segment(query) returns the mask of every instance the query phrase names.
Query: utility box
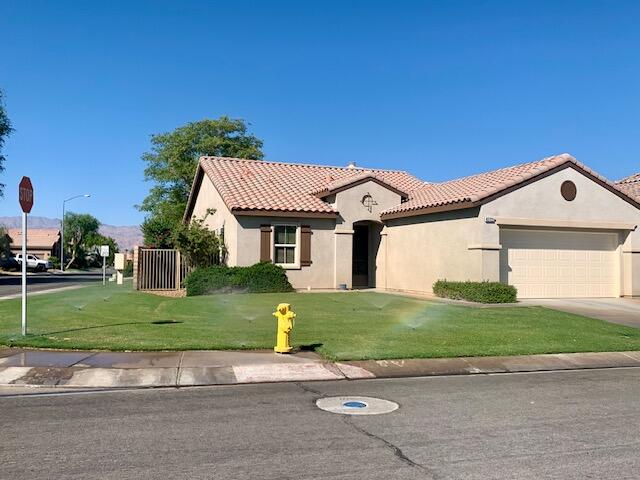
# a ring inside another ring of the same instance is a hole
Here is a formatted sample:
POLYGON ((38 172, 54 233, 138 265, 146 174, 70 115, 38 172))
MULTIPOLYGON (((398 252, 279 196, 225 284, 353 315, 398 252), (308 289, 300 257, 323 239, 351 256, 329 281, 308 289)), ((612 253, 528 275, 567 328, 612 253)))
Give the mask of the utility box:
POLYGON ((114 258, 114 267, 115 269, 120 271, 125 269, 125 257, 124 253, 115 253, 114 258))

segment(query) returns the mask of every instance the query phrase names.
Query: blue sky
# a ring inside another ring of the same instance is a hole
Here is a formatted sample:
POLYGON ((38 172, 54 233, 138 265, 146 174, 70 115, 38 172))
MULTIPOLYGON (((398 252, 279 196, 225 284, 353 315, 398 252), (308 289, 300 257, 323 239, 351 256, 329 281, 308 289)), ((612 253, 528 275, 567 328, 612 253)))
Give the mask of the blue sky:
POLYGON ((249 120, 252 132, 263 140, 267 160, 344 165, 353 160, 362 166, 404 169, 428 181, 439 181, 568 152, 609 178, 617 179, 640 170, 640 1, 446 1, 200 2, 174 1, 44 2, 5 0, 0 3, 0 87, 5 92, 7 109, 16 130, 3 149, 8 160, 0 181, 8 185, 0 204, 0 216, 18 214, 17 185, 22 175, 30 175, 37 191, 33 215, 60 216, 62 198, 89 191, 93 198, 76 200, 68 206, 73 210, 92 213, 106 224, 138 224, 144 216, 133 207, 147 194, 140 155, 149 148, 149 134, 168 131, 187 122, 224 114, 249 120))

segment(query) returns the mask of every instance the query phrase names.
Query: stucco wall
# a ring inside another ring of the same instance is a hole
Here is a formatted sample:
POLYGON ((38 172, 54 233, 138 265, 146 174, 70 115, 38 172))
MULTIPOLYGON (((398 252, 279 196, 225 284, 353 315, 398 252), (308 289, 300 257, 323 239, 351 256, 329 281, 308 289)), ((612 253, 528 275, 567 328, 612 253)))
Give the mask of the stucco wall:
POLYGON ((287 270, 287 275, 294 288, 335 288, 334 280, 335 236, 334 232, 335 224, 335 219, 325 219, 273 217, 238 216, 237 266, 246 266, 254 264, 260 261, 260 226, 264 224, 281 224, 310 225, 312 230, 311 243, 311 265, 287 270))
POLYGON ((207 209, 215 208, 215 213, 208 215, 205 221, 205 225, 210 229, 219 233, 224 226, 224 240, 228 251, 227 256, 227 264, 230 266, 236 266, 238 261, 237 237, 238 223, 235 216, 228 209, 211 181, 205 173, 199 191, 197 194, 192 216, 201 219, 206 215, 207 209))
POLYGON ((386 237, 384 248, 386 252, 386 267, 384 273, 380 273, 384 283, 381 287, 396 290, 431 292, 433 283, 438 279, 444 279, 461 281, 470 280, 482 280, 482 265, 480 252, 469 248, 477 243, 476 235, 479 230, 478 208, 389 220, 385 229, 386 237))
MULTIPOLYGON (((479 217, 545 219, 572 222, 589 222, 594 224, 612 222, 640 223, 640 210, 572 168, 568 168, 512 192, 482 206, 479 217), (577 197, 572 201, 566 201, 561 195, 560 190, 562 183, 567 180, 574 182, 577 188, 577 197)), ((625 240, 631 246, 640 247, 640 231, 636 230, 625 240)), ((486 230, 485 241, 499 241, 497 229, 489 227, 486 230)))
POLYGON ((353 223, 361 221, 371 221, 380 223, 380 212, 397 205, 402 201, 400 195, 374 182, 370 181, 339 192, 334 197, 328 199, 340 213, 338 221, 338 226, 344 228, 351 228, 353 223), (363 196, 370 194, 376 204, 371 206, 371 213, 362 202, 363 196))

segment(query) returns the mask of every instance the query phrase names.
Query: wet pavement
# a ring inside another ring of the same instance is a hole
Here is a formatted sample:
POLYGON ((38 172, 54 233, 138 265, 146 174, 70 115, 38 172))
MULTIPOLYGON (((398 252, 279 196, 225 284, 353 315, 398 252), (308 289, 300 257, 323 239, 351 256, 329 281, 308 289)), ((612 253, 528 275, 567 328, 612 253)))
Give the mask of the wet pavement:
POLYGON ((640 352, 597 352, 500 357, 477 357, 430 359, 378 360, 330 362, 311 352, 301 352, 290 355, 279 355, 269 350, 255 351, 117 352, 31 350, 21 349, 0 349, 0 385, 59 387, 114 388, 222 385, 249 383, 358 379, 488 374, 607 368, 640 367, 640 352))
POLYGON ((70 352, 30 350, 18 350, 12 355, 8 352, 2 352, 2 358, 0 358, 0 367, 20 366, 23 367, 71 367, 92 354, 92 352, 70 352))
POLYGON ((270 350, 254 351, 197 351, 155 352, 110 352, 76 351, 34 350, 6 348, 0 350, 0 368, 12 366, 35 367, 78 367, 101 368, 157 368, 200 367, 215 367, 237 365, 301 364, 308 363, 318 363, 324 361, 320 356, 312 352, 301 352, 294 355, 279 355, 270 350))

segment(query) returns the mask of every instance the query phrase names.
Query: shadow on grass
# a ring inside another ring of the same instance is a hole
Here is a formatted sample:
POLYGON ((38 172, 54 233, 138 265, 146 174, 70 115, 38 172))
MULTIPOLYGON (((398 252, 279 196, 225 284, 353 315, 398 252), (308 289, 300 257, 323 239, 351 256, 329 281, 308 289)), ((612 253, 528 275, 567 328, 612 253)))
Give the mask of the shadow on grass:
POLYGON ((156 320, 148 322, 128 322, 112 324, 89 326, 55 331, 45 332, 38 334, 32 335, 35 337, 41 337, 49 335, 58 334, 81 331, 105 328, 112 327, 122 326, 137 325, 155 325, 178 324, 183 323, 183 321, 171 320, 156 320))
POLYGON ((301 345, 298 347, 300 351, 307 351, 316 352, 319 348, 323 346, 323 343, 312 343, 314 344, 301 345))

